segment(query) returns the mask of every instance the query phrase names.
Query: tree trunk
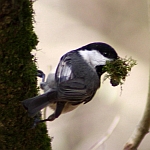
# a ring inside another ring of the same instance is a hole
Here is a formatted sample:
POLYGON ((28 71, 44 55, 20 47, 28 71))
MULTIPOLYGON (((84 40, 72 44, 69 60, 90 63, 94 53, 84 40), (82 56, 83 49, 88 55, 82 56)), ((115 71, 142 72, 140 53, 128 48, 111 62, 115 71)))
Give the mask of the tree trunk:
POLYGON ((30 53, 36 46, 38 42, 37 37, 33 30, 33 11, 32 6, 33 2, 30 0, 0 0, 0 150, 50 150, 50 139, 48 136, 46 126, 44 123, 39 124, 35 129, 31 129, 33 119, 28 117, 28 116, 21 104, 21 101, 27 98, 37 95, 38 90, 37 87, 37 77, 36 79, 37 70, 34 58, 30 53))

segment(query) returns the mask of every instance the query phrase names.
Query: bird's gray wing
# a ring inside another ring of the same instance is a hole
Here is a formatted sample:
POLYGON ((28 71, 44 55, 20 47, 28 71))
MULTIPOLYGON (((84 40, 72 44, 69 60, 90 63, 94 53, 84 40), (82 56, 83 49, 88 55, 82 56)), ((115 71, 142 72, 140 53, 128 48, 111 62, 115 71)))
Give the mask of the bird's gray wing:
MULTIPOLYGON (((56 80, 58 87, 57 85, 58 96, 61 100, 65 100, 68 101, 75 103, 80 103, 84 102, 89 101, 89 97, 90 93, 89 92, 87 96, 87 94, 86 85, 83 78, 76 78, 73 73, 72 66, 72 61, 70 56, 64 56, 66 57, 62 57, 56 71, 56 80)), ((80 67, 79 65, 78 67, 80 67)), ((78 69, 77 67, 76 69, 78 69)))
POLYGON ((61 83, 62 82, 67 81, 71 79, 73 79, 72 65, 71 61, 71 57, 69 56, 65 56, 63 57, 62 57, 58 65, 56 72, 55 77, 57 84, 61 83))
POLYGON ((85 85, 83 81, 84 80, 78 79, 70 79, 72 80, 68 80, 64 82, 62 82, 59 84, 58 91, 59 95, 58 96, 62 98, 60 99, 67 99, 67 101, 74 102, 84 102, 87 96, 86 86, 85 85))

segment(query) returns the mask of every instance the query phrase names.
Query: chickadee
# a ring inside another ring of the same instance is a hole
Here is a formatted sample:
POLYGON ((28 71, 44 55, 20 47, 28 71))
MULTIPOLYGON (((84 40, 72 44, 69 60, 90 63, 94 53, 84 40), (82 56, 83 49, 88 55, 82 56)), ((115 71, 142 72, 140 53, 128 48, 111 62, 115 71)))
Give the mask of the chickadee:
MULTIPOLYGON (((40 110, 49 105, 54 109, 54 113, 44 120, 40 120, 39 122, 48 121, 52 121, 60 116, 61 113, 65 113, 71 111, 77 107, 78 105, 88 103, 92 99, 96 92, 99 87, 100 89, 100 80, 101 76, 104 72, 102 68, 106 63, 106 61, 112 61, 118 58, 116 51, 110 46, 105 43, 98 42, 94 43, 91 43, 75 50, 70 51, 62 56, 56 70, 55 74, 49 74, 47 81, 42 83, 41 86, 45 93, 35 97, 24 100, 22 103, 24 107, 28 112, 29 116, 34 117, 40 110)), ((43 72, 39 72, 39 76, 43 78, 44 82, 45 76, 43 72)))
MULTIPOLYGON (((48 91, 48 92, 51 91, 55 86, 56 88, 55 75, 54 73, 50 73, 47 78, 46 82, 44 82, 45 76, 45 74, 40 70, 38 70, 38 72, 37 76, 41 78, 42 78, 42 82, 40 83, 40 87, 44 92, 44 93, 48 91)), ((73 105, 68 102, 66 102, 65 106, 62 111, 62 113, 66 113, 73 110, 74 109, 78 107, 78 105, 73 105)), ((56 108, 56 103, 51 103, 48 105, 51 109, 55 110, 56 108)))

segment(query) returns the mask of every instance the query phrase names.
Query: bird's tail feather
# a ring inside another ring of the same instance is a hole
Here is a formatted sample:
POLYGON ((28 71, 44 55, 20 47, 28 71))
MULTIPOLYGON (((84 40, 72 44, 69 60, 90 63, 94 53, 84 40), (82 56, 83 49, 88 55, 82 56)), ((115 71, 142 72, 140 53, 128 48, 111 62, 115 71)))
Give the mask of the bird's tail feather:
POLYGON ((34 116, 42 109, 47 106, 50 102, 49 98, 48 97, 49 94, 48 93, 44 93, 44 94, 31 98, 27 99, 23 101, 22 102, 22 103, 24 107, 28 112, 29 116, 33 117, 34 116))

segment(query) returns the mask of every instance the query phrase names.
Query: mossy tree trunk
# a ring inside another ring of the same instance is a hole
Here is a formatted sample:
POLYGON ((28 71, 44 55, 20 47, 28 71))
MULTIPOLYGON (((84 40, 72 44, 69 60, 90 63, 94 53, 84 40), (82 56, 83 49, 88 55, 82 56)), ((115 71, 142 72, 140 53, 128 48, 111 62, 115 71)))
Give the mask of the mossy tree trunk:
POLYGON ((33 11, 32 6, 33 2, 30 0, 0 0, 0 150, 50 150, 50 139, 47 134, 46 124, 39 124, 35 129, 31 129, 33 119, 29 118, 26 112, 21 105, 21 101, 27 98, 37 95, 37 80, 36 75, 37 69, 33 57, 30 53, 36 46, 38 42, 37 37, 33 30, 33 11))

